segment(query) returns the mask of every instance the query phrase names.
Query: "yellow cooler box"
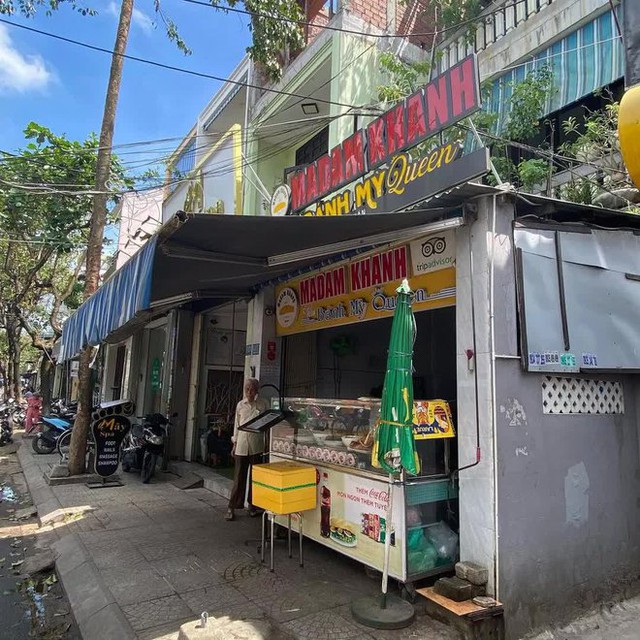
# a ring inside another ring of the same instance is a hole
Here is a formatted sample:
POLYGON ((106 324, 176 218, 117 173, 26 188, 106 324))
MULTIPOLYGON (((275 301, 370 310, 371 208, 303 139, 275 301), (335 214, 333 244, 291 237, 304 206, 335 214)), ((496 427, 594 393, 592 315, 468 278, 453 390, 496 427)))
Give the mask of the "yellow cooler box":
POLYGON ((285 514, 314 509, 316 508, 316 471, 314 467, 286 461, 252 466, 252 503, 258 507, 279 514, 285 514))

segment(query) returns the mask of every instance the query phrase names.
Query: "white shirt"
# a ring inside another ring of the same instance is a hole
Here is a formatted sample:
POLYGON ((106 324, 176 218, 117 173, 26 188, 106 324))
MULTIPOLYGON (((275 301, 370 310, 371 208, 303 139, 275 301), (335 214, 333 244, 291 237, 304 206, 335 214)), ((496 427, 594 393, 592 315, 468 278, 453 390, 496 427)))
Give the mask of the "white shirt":
POLYGON ((239 430, 239 427, 245 424, 270 407, 267 400, 257 396, 252 403, 248 399, 244 398, 237 404, 235 415, 234 430, 232 441, 235 445, 235 454, 241 456, 255 455, 264 452, 265 448, 265 436, 261 433, 251 433, 239 430))

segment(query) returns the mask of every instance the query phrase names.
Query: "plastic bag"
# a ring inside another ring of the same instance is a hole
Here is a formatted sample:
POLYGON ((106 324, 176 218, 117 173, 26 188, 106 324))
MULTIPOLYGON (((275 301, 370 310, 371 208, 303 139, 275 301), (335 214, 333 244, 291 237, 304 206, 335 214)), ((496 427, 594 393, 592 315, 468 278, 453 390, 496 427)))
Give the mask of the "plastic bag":
POLYGON ((441 521, 427 528, 425 534, 435 549, 440 559, 454 562, 457 556, 458 536, 445 522, 441 521))
POLYGON ((436 567, 438 560, 438 555, 436 550, 430 541, 426 539, 422 531, 412 531, 408 533, 407 542, 408 551, 407 555, 408 569, 409 573, 417 573, 427 571, 436 567))

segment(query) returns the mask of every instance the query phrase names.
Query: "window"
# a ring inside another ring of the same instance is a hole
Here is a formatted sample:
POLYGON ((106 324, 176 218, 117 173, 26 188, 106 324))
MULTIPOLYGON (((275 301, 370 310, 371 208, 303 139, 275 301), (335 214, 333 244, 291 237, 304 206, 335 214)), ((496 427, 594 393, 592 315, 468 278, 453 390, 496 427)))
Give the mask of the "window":
POLYGON ((319 158, 319 157, 328 152, 329 129, 327 126, 296 150, 295 162, 296 166, 301 166, 310 164, 319 158))

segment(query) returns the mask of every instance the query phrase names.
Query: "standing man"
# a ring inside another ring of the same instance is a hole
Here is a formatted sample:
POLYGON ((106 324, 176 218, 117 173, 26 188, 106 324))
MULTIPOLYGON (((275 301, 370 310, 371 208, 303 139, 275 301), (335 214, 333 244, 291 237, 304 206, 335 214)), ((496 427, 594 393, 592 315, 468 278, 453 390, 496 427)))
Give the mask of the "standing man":
POLYGON ((228 510, 225 519, 229 521, 234 519, 234 510, 244 508, 247 480, 249 476, 249 491, 248 495, 249 515, 254 517, 258 513, 251 503, 251 487, 250 476, 251 466, 261 462, 261 458, 265 448, 264 437, 262 433, 250 433, 238 429, 264 411, 268 409, 269 405, 266 399, 258 397, 259 383, 257 379, 249 378, 244 383, 244 397, 237 405, 235 414, 232 455, 235 459, 234 483, 230 498, 228 510))

